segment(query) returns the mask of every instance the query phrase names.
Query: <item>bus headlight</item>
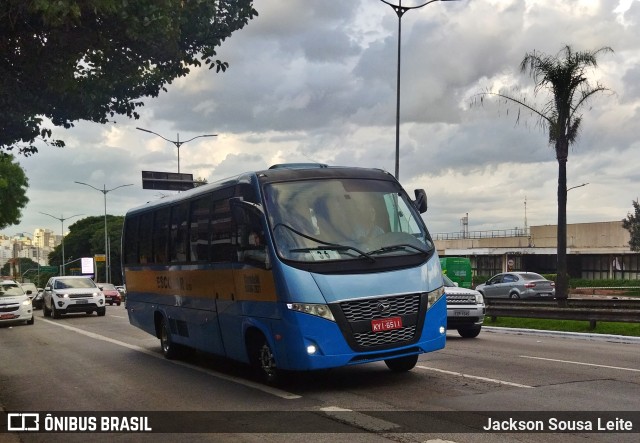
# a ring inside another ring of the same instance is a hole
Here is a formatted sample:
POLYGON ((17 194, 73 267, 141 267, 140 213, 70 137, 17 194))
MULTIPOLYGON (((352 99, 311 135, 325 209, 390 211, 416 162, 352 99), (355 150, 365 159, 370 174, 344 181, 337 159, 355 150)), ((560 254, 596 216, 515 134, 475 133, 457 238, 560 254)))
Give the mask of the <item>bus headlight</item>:
POLYGON ((442 286, 437 289, 428 293, 428 308, 431 308, 437 301, 439 299, 444 295, 444 287, 442 286))
POLYGON ((316 304, 294 303, 288 303, 287 308, 291 310, 308 314, 321 317, 331 321, 335 321, 335 320, 327 304, 316 304))

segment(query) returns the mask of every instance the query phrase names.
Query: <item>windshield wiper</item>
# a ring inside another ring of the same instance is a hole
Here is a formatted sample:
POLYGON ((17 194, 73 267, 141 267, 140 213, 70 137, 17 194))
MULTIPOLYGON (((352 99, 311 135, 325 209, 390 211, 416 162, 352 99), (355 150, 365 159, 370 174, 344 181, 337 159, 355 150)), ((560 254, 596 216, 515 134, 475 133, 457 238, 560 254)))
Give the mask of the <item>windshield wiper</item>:
POLYGON ((370 251, 369 254, 383 254, 395 251, 402 250, 409 248, 413 249, 419 252, 428 255, 429 251, 411 244, 398 244, 400 245, 385 246, 373 251, 370 251))
POLYGON ((362 257, 366 259, 371 262, 377 261, 369 254, 357 248, 350 246, 342 245, 326 244, 321 241, 317 241, 324 245, 322 246, 312 248, 308 247, 300 248, 290 249, 290 252, 308 252, 326 250, 332 250, 336 251, 341 252, 352 250, 358 253, 362 257))

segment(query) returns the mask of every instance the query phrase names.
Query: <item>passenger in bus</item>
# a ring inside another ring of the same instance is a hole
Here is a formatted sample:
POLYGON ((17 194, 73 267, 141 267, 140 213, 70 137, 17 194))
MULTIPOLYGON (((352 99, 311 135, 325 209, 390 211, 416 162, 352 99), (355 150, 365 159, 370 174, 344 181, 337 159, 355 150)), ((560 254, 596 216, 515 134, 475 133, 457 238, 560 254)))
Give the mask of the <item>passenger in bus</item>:
POLYGON ((365 240, 379 236, 386 232, 376 223, 376 212, 373 206, 370 206, 362 212, 363 216, 358 219, 359 224, 356 225, 355 230, 355 238, 360 241, 365 240))

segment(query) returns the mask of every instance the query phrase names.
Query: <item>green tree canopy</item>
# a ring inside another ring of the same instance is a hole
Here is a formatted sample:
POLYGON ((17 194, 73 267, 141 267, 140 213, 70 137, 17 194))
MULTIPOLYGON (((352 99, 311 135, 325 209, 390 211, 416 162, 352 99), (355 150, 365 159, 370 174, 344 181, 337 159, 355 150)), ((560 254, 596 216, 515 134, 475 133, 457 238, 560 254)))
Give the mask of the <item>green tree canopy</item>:
MULTIPOLYGON (((73 260, 84 257, 93 257, 97 254, 105 254, 104 221, 104 216, 90 216, 77 221, 69 226, 69 231, 64 240, 65 259, 67 263, 73 260)), ((121 238, 124 216, 107 215, 108 239, 110 247, 111 271, 111 283, 122 284, 121 261, 121 238)), ((62 259, 62 245, 57 245, 48 257, 51 266, 60 266, 62 259)), ((104 279, 104 263, 100 263, 97 272, 97 279, 104 279)), ((72 267, 79 267, 78 264, 67 265, 67 274, 72 267)))
POLYGON ((627 218, 622 220, 623 224, 623 227, 629 231, 631 237, 629 243, 630 249, 633 251, 640 251, 640 205, 637 199, 631 203, 633 203, 634 210, 634 214, 628 213, 627 218))
POLYGON ((21 210, 25 207, 29 200, 26 196, 26 191, 28 187, 28 180, 21 166, 14 161, 14 156, 0 153, 0 230, 12 225, 20 224, 21 210))
POLYGON ((216 48, 235 31, 244 27, 257 14, 251 0, 98 0, 87 2, 72 0, 4 0, 0 13, 0 152, 14 149, 26 156, 38 151, 33 142, 38 138, 55 146, 64 146, 63 140, 53 140, 51 129, 44 127, 44 117, 55 126, 69 128, 78 120, 106 123, 117 114, 138 118, 136 108, 143 106, 142 97, 155 97, 173 80, 187 75, 191 69, 204 63, 218 72, 227 68, 227 63, 216 59, 216 48))
POLYGON ((597 68, 597 58, 600 53, 613 52, 612 48, 606 47, 591 51, 575 51, 567 44, 557 55, 549 55, 535 51, 526 54, 520 65, 521 72, 530 74, 534 82, 534 92, 536 96, 541 93, 546 93, 547 101, 540 107, 527 103, 526 97, 516 97, 500 92, 486 92, 479 94, 481 99, 487 96, 496 96, 519 106, 518 121, 520 116, 520 109, 526 109, 538 117, 542 126, 548 130, 548 143, 554 147, 559 168, 557 193, 558 209, 557 238, 557 269, 556 298, 565 300, 568 295, 568 281, 566 251, 567 246, 566 237, 567 233, 566 218, 567 186, 566 165, 570 146, 576 142, 582 122, 582 112, 588 100, 596 94, 608 90, 599 83, 592 84, 589 80, 587 73, 588 68, 597 68))

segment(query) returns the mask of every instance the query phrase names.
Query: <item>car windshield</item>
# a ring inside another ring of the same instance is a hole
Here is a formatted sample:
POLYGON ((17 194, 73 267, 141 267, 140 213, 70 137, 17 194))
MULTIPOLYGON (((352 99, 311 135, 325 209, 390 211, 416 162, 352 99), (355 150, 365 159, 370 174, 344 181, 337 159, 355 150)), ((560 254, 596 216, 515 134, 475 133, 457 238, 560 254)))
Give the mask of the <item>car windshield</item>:
POLYGON ((0 297, 9 297, 14 296, 25 295, 24 291, 21 287, 16 284, 10 283, 2 283, 0 286, 0 297))
POLYGON ((398 185, 390 181, 355 179, 333 179, 329 180, 309 180, 294 182, 273 183, 265 186, 266 210, 278 253, 285 259, 300 261, 360 260, 374 261, 381 257, 422 254, 428 254, 435 248, 416 208, 398 185))
POLYGON ((109 283, 100 283, 99 285, 102 289, 103 290, 110 290, 115 291, 116 289, 114 285, 109 283))
POLYGON ((91 279, 87 278, 63 278, 55 281, 54 285, 54 289, 82 288, 96 288, 95 283, 91 279))

